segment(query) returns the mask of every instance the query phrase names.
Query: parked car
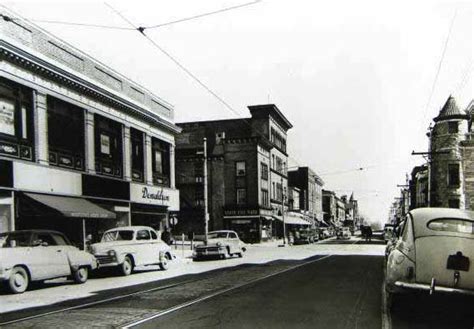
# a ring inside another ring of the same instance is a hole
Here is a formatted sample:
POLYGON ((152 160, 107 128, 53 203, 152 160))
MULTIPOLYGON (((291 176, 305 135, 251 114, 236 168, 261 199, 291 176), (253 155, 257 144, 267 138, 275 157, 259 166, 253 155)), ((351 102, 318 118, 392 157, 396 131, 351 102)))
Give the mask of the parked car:
POLYGON ((384 238, 385 242, 387 242, 394 238, 395 234, 394 230, 395 226, 394 224, 385 224, 384 227, 384 238))
POLYGON ((222 259, 236 255, 239 257, 243 257, 243 252, 246 251, 245 245, 240 239, 238 235, 235 231, 225 230, 221 230, 219 231, 212 231, 208 233, 208 239, 207 244, 197 245, 194 250, 194 259, 196 260, 201 259, 207 257, 218 257, 222 259))
POLYGON ((26 230, 22 231, 14 231, 0 234, 0 281, 6 284, 10 291, 14 293, 22 293, 27 290, 31 281, 40 281, 61 277, 72 277, 76 283, 82 283, 87 282, 89 271, 97 268, 97 263, 95 258, 88 253, 80 250, 71 244, 65 235, 59 232, 46 230, 26 230))
POLYGON ((322 234, 322 239, 326 239, 331 237, 331 233, 327 228, 323 228, 322 231, 321 236, 322 234))
POLYGON ((153 228, 145 226, 128 226, 126 227, 120 227, 109 230, 104 233, 100 242, 91 245, 91 253, 96 257, 99 264, 99 268, 114 267, 124 276, 130 275, 136 266, 157 265, 163 270, 168 269, 169 262, 172 258, 171 249, 166 243, 161 240, 159 235, 153 228))
POLYGON ((316 229, 307 228, 305 229, 301 229, 295 232, 294 237, 294 244, 308 244, 313 243, 319 240, 319 238, 318 233, 316 229))
POLYGON ((337 239, 349 239, 351 238, 351 234, 350 229, 349 227, 340 227, 342 228, 338 228, 337 231, 336 235, 337 239))
POLYGON ((415 290, 429 291, 431 295, 436 292, 445 293, 456 293, 474 295, 474 270, 470 267, 470 263, 474 258, 474 212, 459 209, 437 208, 419 208, 409 212, 404 222, 400 227, 398 236, 388 256, 386 268, 386 288, 389 305, 393 303, 396 296, 400 293, 408 293, 415 290))

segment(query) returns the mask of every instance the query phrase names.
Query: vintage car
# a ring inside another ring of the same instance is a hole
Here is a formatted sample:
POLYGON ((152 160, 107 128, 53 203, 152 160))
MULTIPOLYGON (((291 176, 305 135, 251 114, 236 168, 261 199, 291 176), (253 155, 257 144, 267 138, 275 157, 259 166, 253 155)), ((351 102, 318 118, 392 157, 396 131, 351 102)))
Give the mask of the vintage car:
POLYGON ((76 283, 83 283, 87 281, 89 271, 97 268, 97 263, 95 258, 88 253, 80 250, 71 244, 67 238, 61 233, 55 231, 43 230, 26 230, 24 231, 13 231, 0 234, 0 281, 4 282, 11 292, 16 293, 24 293, 32 281, 40 282, 46 280, 61 277, 72 277, 76 283))
POLYGON ((395 229, 395 225, 393 224, 385 224, 384 227, 384 241, 387 242, 394 238, 395 234, 394 229, 395 229))
POLYGON ((319 230, 319 239, 321 240, 326 239, 331 237, 331 235, 330 231, 326 228, 323 228, 319 230))
POLYGON ((294 244, 308 244, 313 243, 319 240, 319 238, 318 233, 316 229, 306 228, 308 229, 301 229, 295 232, 294 237, 294 244))
POLYGON ((243 257, 243 252, 246 251, 245 245, 239 238, 237 233, 233 231, 225 230, 221 230, 219 231, 213 231, 208 233, 208 237, 207 244, 197 245, 194 250, 194 254, 193 255, 195 260, 210 257, 218 257, 222 259, 236 255, 239 257, 243 257))
POLYGON ((351 232, 349 227, 341 227, 337 229, 336 235, 337 239, 350 239, 351 237, 351 232))
POLYGON ((386 268, 386 288, 388 304, 393 306, 394 298, 400 293, 405 293, 415 290, 427 291, 431 294, 436 292, 445 293, 456 293, 474 295, 474 270, 470 267, 470 263, 474 258, 474 212, 459 209, 437 208, 419 208, 409 212, 404 222, 400 227, 398 237, 388 256, 386 268))
POLYGON ((109 230, 104 233, 100 242, 90 245, 90 252, 95 256, 99 264, 99 268, 114 267, 124 276, 130 275, 136 266, 157 265, 163 270, 167 270, 169 262, 172 258, 171 248, 161 240, 159 235, 153 228, 145 226, 129 226, 125 227, 120 227, 109 230))

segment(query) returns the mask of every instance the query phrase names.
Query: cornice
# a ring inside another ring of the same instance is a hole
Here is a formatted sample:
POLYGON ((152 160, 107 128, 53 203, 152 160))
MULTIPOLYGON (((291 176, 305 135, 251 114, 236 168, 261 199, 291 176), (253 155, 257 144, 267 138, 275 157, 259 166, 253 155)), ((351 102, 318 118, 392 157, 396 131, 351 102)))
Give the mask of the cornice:
POLYGON ((25 68, 35 73, 46 77, 94 98, 102 102, 149 123, 160 127, 174 134, 180 133, 182 129, 174 124, 166 121, 159 116, 101 87, 71 73, 49 62, 35 56, 17 47, 12 45, 4 40, 0 40, 0 57, 10 62, 25 68))

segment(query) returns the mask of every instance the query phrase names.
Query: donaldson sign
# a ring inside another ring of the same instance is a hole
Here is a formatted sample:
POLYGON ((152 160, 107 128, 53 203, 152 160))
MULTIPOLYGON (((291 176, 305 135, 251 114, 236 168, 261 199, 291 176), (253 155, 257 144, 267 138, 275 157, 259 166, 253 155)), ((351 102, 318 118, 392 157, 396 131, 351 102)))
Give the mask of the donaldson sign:
POLYGON ((132 202, 155 205, 160 206, 167 206, 169 210, 175 211, 179 211, 179 191, 175 189, 165 188, 167 187, 149 186, 140 184, 130 183, 130 198, 132 202))

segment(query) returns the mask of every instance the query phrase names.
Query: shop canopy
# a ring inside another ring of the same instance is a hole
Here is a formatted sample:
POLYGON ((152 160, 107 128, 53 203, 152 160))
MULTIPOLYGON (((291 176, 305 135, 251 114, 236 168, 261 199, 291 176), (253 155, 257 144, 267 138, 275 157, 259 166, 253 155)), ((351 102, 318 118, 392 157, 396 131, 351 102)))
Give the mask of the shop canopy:
POLYGON ((57 196, 29 193, 25 193, 24 195, 29 198, 60 213, 63 216, 73 218, 88 218, 111 219, 116 219, 116 214, 101 207, 87 200, 80 198, 57 196))
MULTIPOLYGON (((284 217, 285 224, 300 225, 304 225, 309 226, 312 224, 307 221, 296 215, 290 214, 285 214, 284 217)), ((273 215, 273 217, 281 221, 283 221, 282 217, 281 216, 273 215)))

